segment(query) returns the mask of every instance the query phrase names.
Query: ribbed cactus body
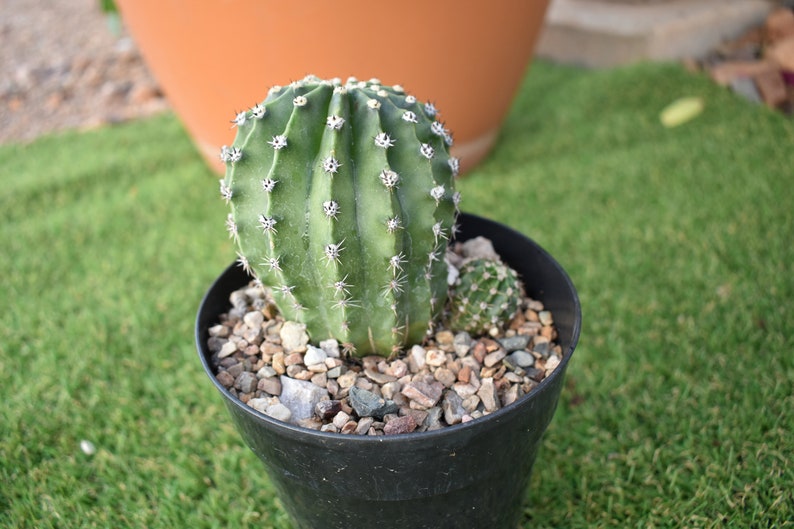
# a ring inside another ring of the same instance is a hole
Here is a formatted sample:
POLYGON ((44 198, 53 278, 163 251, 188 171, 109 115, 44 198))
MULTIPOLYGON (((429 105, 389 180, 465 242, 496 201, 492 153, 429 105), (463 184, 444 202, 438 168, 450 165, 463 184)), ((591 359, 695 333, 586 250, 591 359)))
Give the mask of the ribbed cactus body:
POLYGON ((405 345, 420 342, 447 299, 445 248, 454 229, 458 198, 453 188, 458 161, 448 155, 449 134, 435 118, 432 106, 425 107, 396 87, 380 86, 375 80, 366 83, 325 81, 310 77, 285 87, 273 88, 262 103, 236 117, 237 135, 232 147, 224 147, 221 154, 228 167, 220 189, 232 208, 227 225, 238 245, 240 260, 261 282, 271 288, 280 311, 287 319, 306 323, 311 338, 318 341, 332 336, 360 355, 373 353, 388 355, 405 345))
POLYGON ((498 327, 508 322, 515 314, 519 307, 521 284, 515 271, 507 265, 487 259, 475 259, 462 266, 450 300, 449 327, 456 330, 464 330, 474 334, 486 333, 493 327, 498 327))

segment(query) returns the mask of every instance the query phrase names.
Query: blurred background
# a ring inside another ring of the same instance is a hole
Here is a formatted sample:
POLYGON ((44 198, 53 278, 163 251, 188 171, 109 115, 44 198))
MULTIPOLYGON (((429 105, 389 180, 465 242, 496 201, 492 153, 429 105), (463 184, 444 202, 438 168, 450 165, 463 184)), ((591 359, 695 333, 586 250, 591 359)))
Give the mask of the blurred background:
MULTIPOLYGON (((591 68, 606 68, 647 60, 685 61, 690 68, 706 70, 716 81, 757 102, 790 112, 794 64, 794 18, 791 1, 771 0, 551 0, 535 48, 535 57, 591 68)), ((0 143, 27 141, 47 132, 73 128, 88 129, 162 112, 170 108, 163 91, 142 58, 136 43, 109 0, 2 0, 0 8, 0 143)))

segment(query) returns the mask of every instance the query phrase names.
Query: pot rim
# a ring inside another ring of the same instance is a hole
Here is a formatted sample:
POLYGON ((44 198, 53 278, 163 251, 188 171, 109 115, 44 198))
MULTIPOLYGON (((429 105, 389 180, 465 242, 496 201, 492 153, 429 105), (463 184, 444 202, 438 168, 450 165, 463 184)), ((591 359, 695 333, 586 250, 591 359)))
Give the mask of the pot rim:
POLYGON ((496 225, 515 236, 529 240, 560 275, 572 295, 574 308, 574 319, 571 331, 571 342, 564 353, 559 365, 530 392, 513 403, 498 410, 468 422, 444 427, 436 430, 392 435, 377 436, 357 435, 320 431, 277 420, 249 406, 230 393, 217 379, 208 360, 206 340, 206 336, 202 336, 202 311, 211 293, 229 269, 238 266, 234 261, 213 282, 203 295, 195 322, 195 336, 196 346, 205 372, 228 403, 232 403, 247 414, 251 414, 274 428, 283 430, 285 434, 299 434, 313 439, 319 443, 337 443, 341 441, 348 443, 383 444, 405 443, 412 441, 425 441, 474 432, 491 424, 496 424, 519 412, 553 384, 556 378, 563 377, 578 342, 581 328, 581 306, 578 294, 568 274, 551 255, 531 238, 503 224, 470 213, 461 213, 461 217, 465 217, 486 224, 496 225))

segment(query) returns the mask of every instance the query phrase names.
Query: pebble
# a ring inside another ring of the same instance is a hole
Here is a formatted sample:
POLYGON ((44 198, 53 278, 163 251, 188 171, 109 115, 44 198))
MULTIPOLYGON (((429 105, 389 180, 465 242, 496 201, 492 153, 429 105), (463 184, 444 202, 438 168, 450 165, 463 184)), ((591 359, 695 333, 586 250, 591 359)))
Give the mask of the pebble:
POLYGON ((479 236, 465 241, 462 245, 462 253, 466 260, 481 259, 489 259, 499 261, 500 257, 496 252, 491 241, 485 237, 479 236))
POLYGON ((360 417, 373 417, 377 419, 383 418, 386 414, 395 413, 400 409, 393 401, 386 400, 369 391, 358 388, 354 386, 350 391, 350 403, 353 408, 360 417))
POLYGON ((386 371, 386 373, 398 379, 403 377, 409 373, 409 368, 407 364, 403 360, 397 359, 390 363, 386 371))
POLYGON ((86 440, 81 440, 79 444, 82 452, 86 455, 91 456, 96 453, 96 448, 94 444, 90 441, 86 440))
POLYGON ((509 363, 514 366, 522 368, 530 367, 534 366, 535 361, 535 357, 530 353, 524 350, 513 351, 509 356, 505 357, 509 363))
POLYGON ((374 369, 369 368, 364 371, 365 376, 372 381, 382 385, 388 383, 396 381, 397 377, 380 372, 374 369))
POLYGON ((332 424, 341 430, 351 419, 350 415, 344 411, 340 410, 332 419, 332 424))
POLYGON ((307 367, 308 371, 312 373, 325 374, 328 370, 328 368, 324 362, 319 363, 308 366, 307 367))
POLYGON ((228 327, 221 324, 217 324, 209 328, 208 331, 209 335, 213 337, 218 337, 225 338, 229 336, 230 330, 228 327))
POLYGON ((516 351, 523 350, 527 348, 529 344, 530 338, 528 335, 516 335, 509 337, 503 338, 498 341, 507 353, 511 353, 516 351))
POLYGON ((394 400, 397 395, 399 394, 402 387, 401 383, 397 381, 392 381, 394 382, 389 382, 381 386, 381 394, 384 398, 394 400))
POLYGON ((332 379, 328 379, 326 384, 326 388, 331 398, 341 398, 339 385, 336 380, 332 379))
POLYGON ((340 358, 340 351, 338 341, 335 339, 329 339, 320 342, 320 348, 325 352, 328 357, 335 358, 340 358))
POLYGON ((248 405, 279 420, 322 431, 358 435, 387 435, 434 430, 470 421, 516 402, 560 365, 561 349, 552 341, 556 335, 551 314, 540 303, 525 299, 522 310, 510 324, 506 333, 496 332, 487 337, 473 337, 465 332, 454 333, 442 328, 424 346, 416 344, 400 357, 390 360, 377 356, 369 356, 350 362, 342 358, 339 343, 333 339, 321 341, 318 347, 310 344, 305 325, 281 320, 266 301, 262 289, 250 287, 232 294, 233 308, 220 324, 211 327, 208 343, 214 355, 218 382, 248 405))
POLYGON ((454 343, 454 335, 451 331, 445 330, 441 330, 434 336, 436 343, 440 346, 452 346, 454 343))
POLYGON ((322 388, 326 388, 328 380, 326 373, 317 373, 313 375, 309 380, 315 385, 322 388))
POLYGON ((501 401, 502 407, 508 406, 516 401, 520 395, 520 385, 516 384, 511 384, 505 392, 503 393, 501 401))
POLYGON ((229 366, 226 371, 230 375, 235 379, 241 374, 244 369, 244 365, 241 363, 236 363, 236 364, 229 366))
POLYGON ((269 406, 265 409, 264 413, 270 416, 275 419, 279 420, 283 422, 292 422, 296 420, 292 412, 292 410, 282 403, 278 402, 269 406))
POLYGON ((207 341, 207 345, 210 351, 215 354, 219 353, 222 347, 227 341, 224 337, 214 336, 210 336, 207 341))
POLYGON ((230 302, 233 308, 243 311, 246 310, 249 303, 249 298, 245 292, 245 290, 238 290, 230 293, 230 302))
POLYGON ((484 406, 486 411, 491 412, 499 409, 501 405, 493 378, 483 378, 480 387, 476 394, 480 399, 484 406))
POLYGON ((331 423, 325 423, 327 424, 323 424, 323 425, 320 429, 321 432, 334 433, 338 433, 338 429, 331 423))
POLYGON ((453 385, 453 389, 455 393, 459 395, 462 399, 472 395, 476 394, 478 389, 474 384, 470 383, 464 383, 458 382, 453 385))
POLYGON ((471 350, 471 354, 470 358, 481 364, 483 362, 487 352, 485 345, 483 340, 479 340, 473 343, 471 350))
POLYGON ((458 357, 462 357, 468 354, 471 348, 472 339, 468 332, 461 332, 456 334, 453 342, 453 347, 455 352, 458 357))
POLYGON ((258 382, 255 374, 248 371, 243 371, 235 380, 234 384, 234 388, 244 393, 250 393, 256 390, 258 382))
POLYGON ((265 365, 257 371, 256 376, 261 379, 264 378, 268 378, 275 377, 277 374, 275 370, 271 366, 265 365))
POLYGON ((314 430, 320 430, 323 425, 323 421, 315 417, 311 418, 302 420, 297 422, 297 425, 302 427, 314 430))
POLYGON ((526 375, 532 380, 539 382, 543 379, 545 375, 545 370, 533 367, 526 369, 526 375))
POLYGON ((418 372, 425 368, 426 362, 426 358, 427 352, 422 346, 418 345, 414 345, 411 350, 408 357, 408 361, 409 367, 412 372, 418 372))
POLYGON ((543 310, 538 312, 538 316, 540 323, 544 326, 549 326, 553 325, 553 320, 552 315, 550 311, 543 310))
POLYGON ((264 314, 260 311, 250 311, 245 314, 243 318, 244 323, 251 329, 260 329, 264 321, 264 314))
POLYGON ((267 408, 270 404, 270 398, 251 398, 247 403, 247 405, 261 412, 266 413, 267 408))
POLYGON ((411 415, 414 419, 417 427, 421 427, 427 419, 429 412, 426 410, 415 409, 402 407, 400 410, 400 415, 411 415))
POLYGON ((223 345, 218 353, 218 358, 224 358, 233 354, 238 351, 237 344, 231 341, 227 341, 223 345))
POLYGON ((549 356, 550 350, 550 343, 547 341, 539 341, 536 338, 533 348, 533 352, 534 352, 545 358, 549 356))
POLYGON ((466 411, 463 406, 461 397, 455 392, 447 392, 442 402, 442 406, 445 422, 451 425, 460 423, 466 411))
POLYGON ((307 379, 305 373, 308 373, 301 364, 291 364, 286 367, 286 375, 291 378, 303 380, 307 379))
POLYGON ((272 355, 271 365, 278 375, 282 375, 286 373, 286 366, 284 362, 284 356, 285 356, 283 352, 279 351, 272 355))
POLYGON ((343 373, 344 367, 342 366, 336 366, 336 367, 329 369, 326 373, 327 378, 334 379, 336 379, 340 377, 343 373))
POLYGON ((426 351, 425 360, 426 364, 434 367, 438 367, 443 366, 446 362, 446 354, 442 350, 436 349, 431 349, 426 351))
POLYGON ((278 353, 281 353, 283 356, 283 349, 280 344, 275 344, 271 341, 265 340, 260 346, 260 351, 263 355, 263 357, 268 358, 271 362, 273 356, 278 353))
POLYGON ((443 411, 439 406, 427 410, 428 414, 424 424, 426 427, 427 431, 431 431, 443 428, 444 426, 441 422, 443 411))
MULTIPOLYGON (((321 348, 316 347, 309 345, 305 354, 303 358, 303 363, 308 367, 321 364, 325 365, 325 361, 328 357, 327 353, 321 348)), ((326 368, 327 371, 327 365, 326 368)))
POLYGON ((457 379, 457 377, 453 371, 446 368, 442 367, 435 370, 434 376, 436 380, 442 384, 447 388, 449 388, 454 384, 457 379))
POLYGON ((506 357, 506 352, 501 348, 497 350, 486 355, 483 360, 483 364, 488 367, 493 367, 503 359, 506 357))
POLYGON ((299 352, 292 352, 294 353, 287 354, 284 358, 284 366, 288 367, 296 365, 302 365, 304 360, 303 355, 299 352))
POLYGON ((282 391, 282 385, 281 381, 279 377, 272 376, 259 379, 257 386, 257 390, 263 391, 268 394, 276 396, 281 395, 282 391))
POLYGON ((462 403, 463 407, 467 414, 470 414, 475 412, 479 406, 481 399, 475 394, 463 399, 462 403))
POLYGON ((280 396, 280 402, 290 410, 293 422, 309 418, 313 416, 316 404, 327 397, 327 391, 307 381, 293 379, 286 376, 281 376, 280 378, 282 389, 280 396))
POLYGON ((342 409, 342 403, 338 400, 322 400, 315 405, 315 412, 316 416, 323 420, 331 419, 337 415, 342 409))
POLYGON ((340 433, 345 434, 354 434, 357 428, 357 422, 353 420, 350 420, 344 424, 340 429, 340 433))
POLYGON ((395 418, 386 423, 383 430, 384 434, 391 435, 407 433, 413 432, 417 427, 416 421, 412 415, 407 415, 395 418))
POLYGON ((374 422, 374 418, 370 417, 364 417, 359 420, 355 430, 355 433, 359 435, 365 435, 368 433, 374 422))
POLYGON ((289 321, 285 321, 282 326, 279 334, 281 339, 281 344, 285 351, 289 353, 296 352, 301 352, 305 351, 309 340, 305 324, 298 323, 289 321))
POLYGON ((443 389, 443 385, 436 381, 430 384, 414 381, 407 384, 402 388, 401 393, 409 399, 426 408, 431 408, 438 402, 442 395, 443 389))
POLYGON ((546 361, 545 366, 545 370, 546 376, 549 376, 560 363, 560 358, 555 355, 551 355, 546 361))
POLYGON ((352 371, 348 371, 337 378, 337 382, 342 389, 353 387, 352 386, 355 384, 358 377, 357 373, 352 371))
POLYGON ((226 371, 219 371, 216 376, 216 380, 227 389, 233 386, 234 382, 234 377, 226 371))

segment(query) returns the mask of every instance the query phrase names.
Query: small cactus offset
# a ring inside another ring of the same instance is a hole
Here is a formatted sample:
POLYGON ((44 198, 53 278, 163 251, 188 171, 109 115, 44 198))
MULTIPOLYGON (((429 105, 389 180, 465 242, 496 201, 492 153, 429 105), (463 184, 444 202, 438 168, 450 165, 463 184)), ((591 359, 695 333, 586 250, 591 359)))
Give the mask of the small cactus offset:
POLYGON ((522 286, 516 272, 505 264, 488 259, 475 259, 466 263, 462 266, 452 294, 450 298, 449 327, 455 330, 467 331, 473 334, 484 334, 494 327, 500 327, 512 319, 519 307, 522 286))
POLYGON ((431 104, 422 104, 398 87, 383 86, 377 81, 325 81, 311 76, 287 86, 272 88, 264 101, 232 120, 238 131, 233 145, 220 151, 227 168, 220 192, 232 208, 226 225, 237 245, 241 264, 272 291, 278 308, 286 319, 305 323, 313 341, 334 337, 357 355, 377 354, 389 355, 424 338, 445 305, 447 294, 445 249, 454 232, 459 196, 453 187, 459 161, 448 154, 452 139, 431 104))

